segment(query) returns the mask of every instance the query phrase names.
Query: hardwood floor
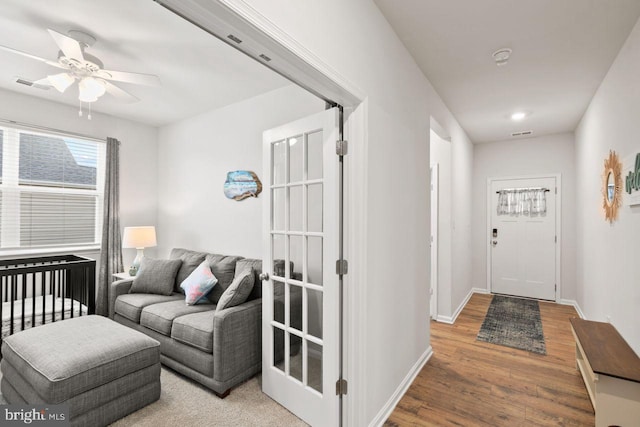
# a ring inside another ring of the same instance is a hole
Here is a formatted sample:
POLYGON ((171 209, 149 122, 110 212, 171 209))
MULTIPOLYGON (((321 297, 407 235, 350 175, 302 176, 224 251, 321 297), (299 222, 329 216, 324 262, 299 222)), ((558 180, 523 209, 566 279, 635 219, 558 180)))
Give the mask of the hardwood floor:
POLYGON ((575 345, 568 319, 578 316, 573 307, 540 302, 540 309, 547 352, 546 356, 477 341, 476 337, 491 301, 491 295, 474 294, 453 325, 431 321, 431 341, 434 354, 422 370, 385 424, 386 427, 412 426, 594 426, 595 421, 593 409, 575 362, 575 345))

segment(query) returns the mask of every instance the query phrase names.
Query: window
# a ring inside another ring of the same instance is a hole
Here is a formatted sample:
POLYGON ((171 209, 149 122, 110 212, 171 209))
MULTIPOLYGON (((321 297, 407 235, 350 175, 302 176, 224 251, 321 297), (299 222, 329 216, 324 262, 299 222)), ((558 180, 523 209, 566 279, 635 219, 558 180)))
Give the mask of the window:
POLYGON ((7 251, 22 249, 62 248, 66 246, 93 246, 99 243, 101 232, 101 216, 103 195, 105 147, 102 142, 18 128, 0 127, 0 248, 7 251))

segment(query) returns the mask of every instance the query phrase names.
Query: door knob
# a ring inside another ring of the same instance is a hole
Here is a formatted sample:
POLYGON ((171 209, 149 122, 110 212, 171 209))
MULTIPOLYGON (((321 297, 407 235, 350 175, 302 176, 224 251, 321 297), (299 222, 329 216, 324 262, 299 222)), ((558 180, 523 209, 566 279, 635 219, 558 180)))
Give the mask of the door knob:
POLYGON ((269 274, 265 272, 266 273, 262 273, 259 275, 259 279, 262 281, 268 281, 269 279, 269 274))

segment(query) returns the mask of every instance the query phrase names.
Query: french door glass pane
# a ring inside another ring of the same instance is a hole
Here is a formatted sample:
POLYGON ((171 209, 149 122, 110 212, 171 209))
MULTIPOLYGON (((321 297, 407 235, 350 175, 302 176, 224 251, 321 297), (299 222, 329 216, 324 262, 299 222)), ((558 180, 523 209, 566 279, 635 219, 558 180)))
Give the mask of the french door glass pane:
POLYGON ((307 231, 312 232, 323 232, 323 216, 322 212, 323 196, 323 184, 313 184, 308 186, 307 209, 307 221, 308 227, 307 231))
POLYGON ((273 158, 272 183, 276 185, 282 184, 286 184, 286 142, 282 141, 273 144, 273 158))
POLYGON ((288 190, 290 191, 289 210, 289 218, 290 224, 289 231, 303 231, 303 186, 293 186, 288 190))
POLYGON ((323 242, 321 237, 313 236, 309 236, 308 238, 307 251, 307 275, 306 282, 318 285, 323 285, 323 242))
POLYGON ((322 131, 311 133, 307 135, 307 166, 308 170, 307 175, 308 180, 320 179, 323 178, 323 159, 322 148, 323 140, 322 131))
POLYGON ((273 347, 274 355, 273 353, 274 366, 284 372, 284 356, 285 350, 284 346, 285 342, 284 338, 285 334, 283 330, 279 328, 274 326, 273 329, 273 347))
POLYGON ((322 346, 319 345, 310 341, 307 341, 307 379, 308 385, 322 394, 322 358, 323 352, 322 346))
POLYGON ((273 209, 273 220, 272 229, 280 231, 285 230, 286 225, 285 222, 285 204, 286 188, 277 188, 273 190, 272 211, 273 209))
POLYGON ((298 336, 293 334, 289 334, 290 340, 290 375, 298 380, 302 382, 302 343, 302 339, 298 336))
POLYGON ((290 284, 289 287, 290 294, 289 297, 289 307, 290 323, 290 327, 300 331, 302 331, 302 316, 303 304, 302 287, 296 285, 290 284))
POLYGON ((307 289, 307 323, 308 321, 307 330, 308 333, 318 338, 322 339, 322 328, 323 314, 322 310, 323 296, 323 292, 312 289, 307 289))
POLYGON ((285 300, 285 286, 284 282, 278 281, 274 281, 273 284, 274 288, 273 293, 273 304, 274 320, 282 324, 286 323, 285 322, 284 308, 285 300))
POLYGON ((303 263, 303 248, 304 236, 293 235, 295 236, 289 236, 289 253, 290 267, 292 271, 290 273, 290 278, 295 280, 302 281, 303 263))
POLYGON ((272 270, 276 275, 281 269, 284 277, 284 269, 277 264, 283 264, 285 257, 285 242, 286 236, 278 234, 274 234, 272 237, 272 249, 273 263, 272 270))
POLYGON ((303 168, 304 164, 303 151, 304 144, 302 136, 297 136, 288 139, 289 143, 289 175, 290 177, 289 182, 299 182, 303 180, 303 168))

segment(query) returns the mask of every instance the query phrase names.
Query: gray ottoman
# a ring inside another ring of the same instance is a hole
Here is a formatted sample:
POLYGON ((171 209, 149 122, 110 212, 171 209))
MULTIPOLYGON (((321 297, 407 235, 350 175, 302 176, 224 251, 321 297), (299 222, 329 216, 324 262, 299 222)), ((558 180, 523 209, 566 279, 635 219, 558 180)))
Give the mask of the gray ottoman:
POLYGON ((91 315, 52 323, 23 331, 5 339, 2 346, 2 360, 0 367, 3 375, 0 387, 5 400, 11 404, 68 404, 71 425, 86 426, 99 426, 106 425, 159 399, 160 393, 160 355, 159 342, 143 334, 103 317, 91 315))

